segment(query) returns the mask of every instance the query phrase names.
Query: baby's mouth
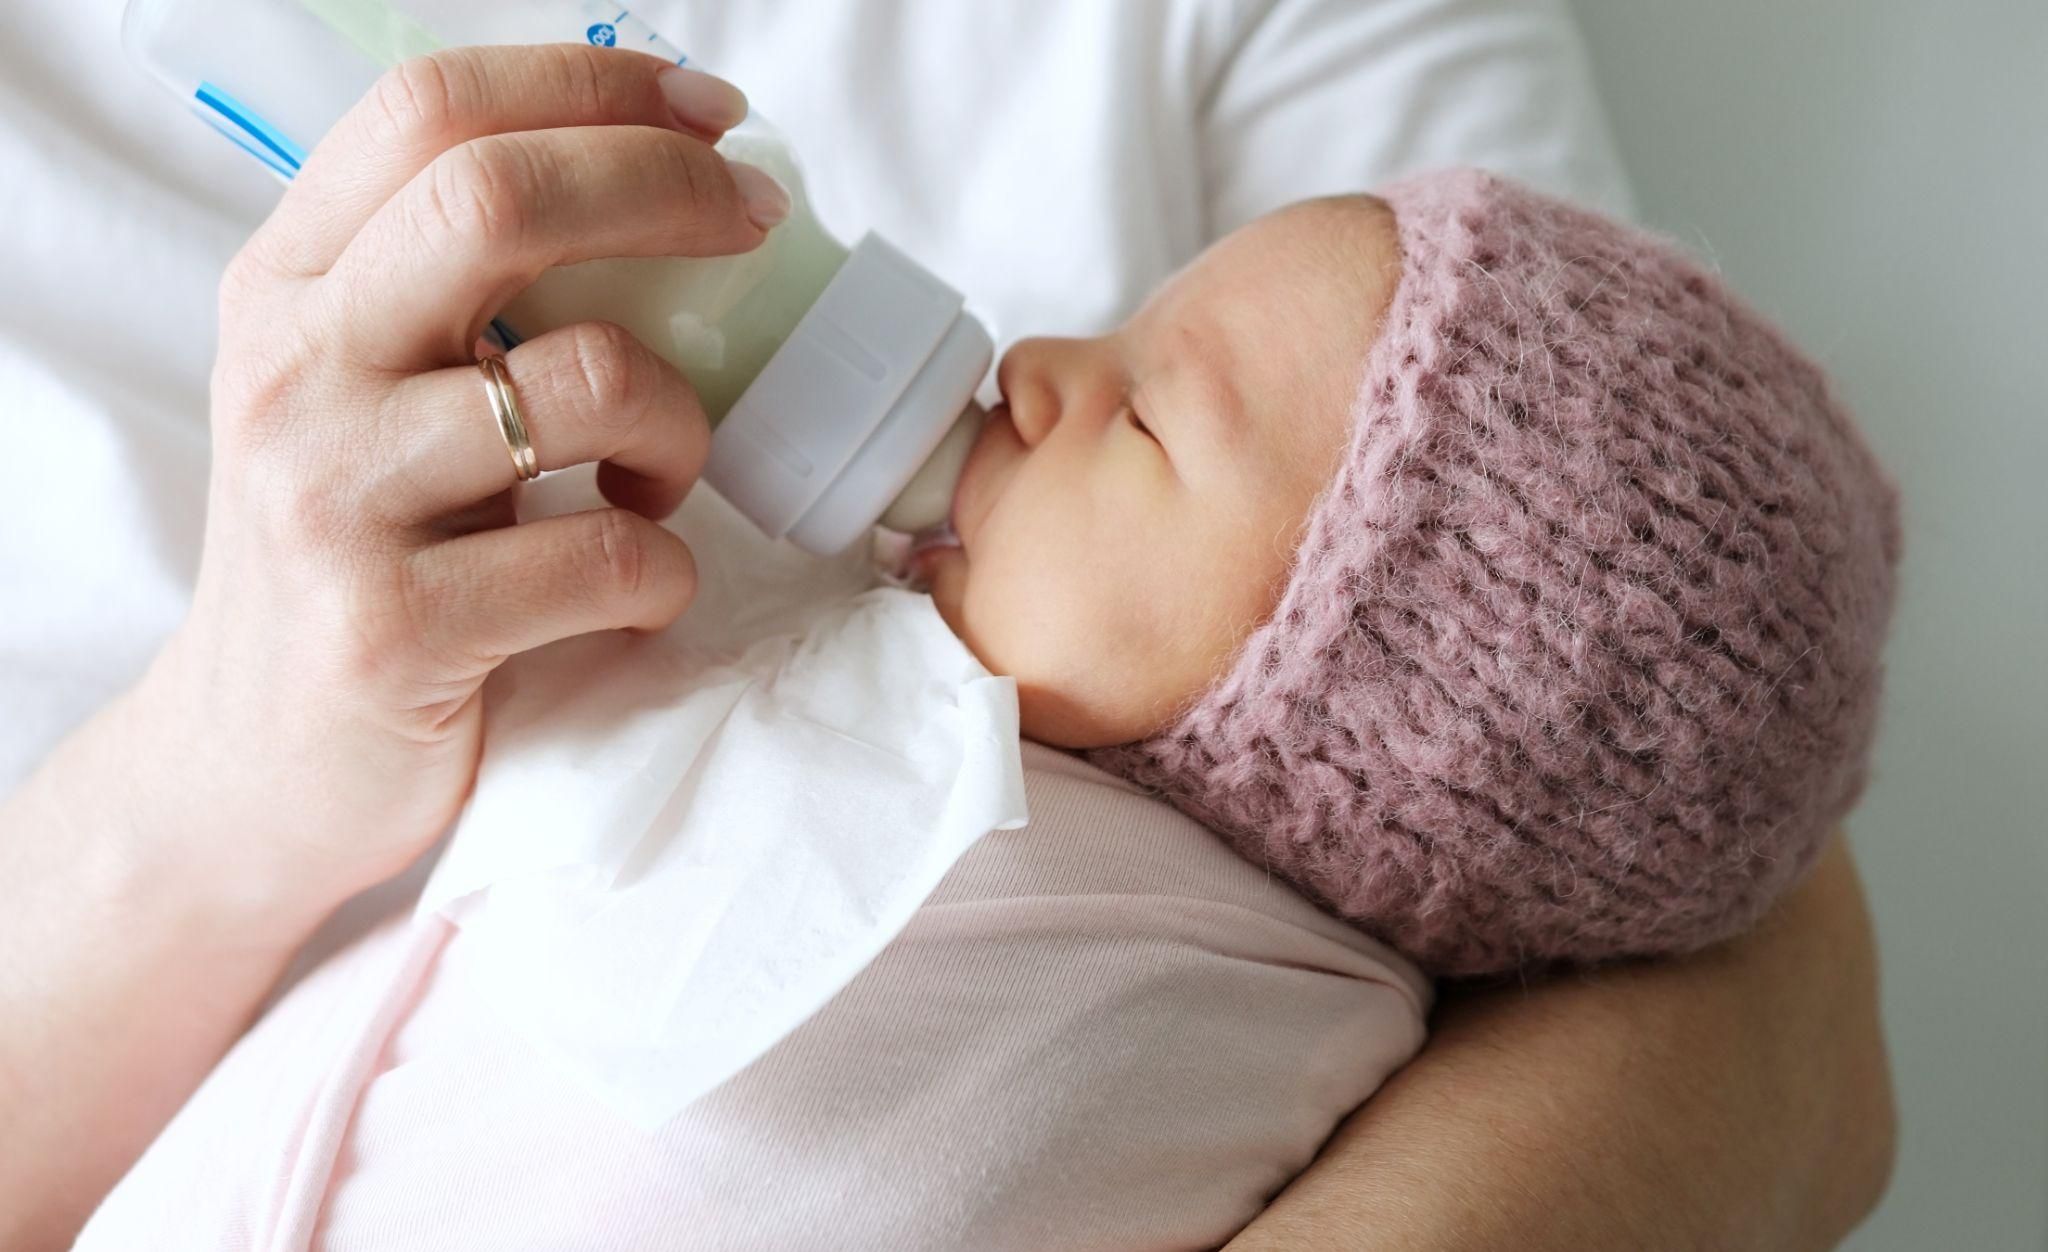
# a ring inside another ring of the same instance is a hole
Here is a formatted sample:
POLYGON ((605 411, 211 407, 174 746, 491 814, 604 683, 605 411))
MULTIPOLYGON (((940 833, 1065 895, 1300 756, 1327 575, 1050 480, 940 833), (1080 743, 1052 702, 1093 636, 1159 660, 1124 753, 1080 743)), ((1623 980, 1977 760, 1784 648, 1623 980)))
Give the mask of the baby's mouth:
MULTIPOLYGON (((962 519, 972 514, 975 519, 986 515, 989 502, 980 497, 987 492, 989 467, 982 463, 988 460, 990 437, 999 427, 1011 425, 1009 406, 1006 400, 991 407, 979 434, 963 465, 952 494, 948 515, 941 528, 933 528, 935 533, 942 529, 946 542, 965 550, 966 546, 959 529, 962 519)), ((933 546, 940 546, 936 539, 933 546)))
MULTIPOLYGON (((971 449, 953 489, 946 517, 939 522, 911 534, 907 548, 902 550, 901 565, 905 574, 920 583, 929 573, 929 559, 948 549, 964 551, 964 545, 956 526, 966 481, 973 471, 975 458, 971 449)), ((1000 405, 989 414, 991 420, 1004 411, 1000 405)))
POLYGON ((941 552, 951 549, 964 552, 964 546, 955 525, 960 505, 960 483, 964 483, 972 463, 971 454, 952 495, 947 516, 939 522, 913 533, 902 559, 902 567, 915 583, 927 585, 931 574, 931 564, 941 552))
POLYGON ((960 547, 960 541, 950 515, 947 519, 915 533, 912 537, 909 558, 914 561, 923 553, 947 547, 960 547))

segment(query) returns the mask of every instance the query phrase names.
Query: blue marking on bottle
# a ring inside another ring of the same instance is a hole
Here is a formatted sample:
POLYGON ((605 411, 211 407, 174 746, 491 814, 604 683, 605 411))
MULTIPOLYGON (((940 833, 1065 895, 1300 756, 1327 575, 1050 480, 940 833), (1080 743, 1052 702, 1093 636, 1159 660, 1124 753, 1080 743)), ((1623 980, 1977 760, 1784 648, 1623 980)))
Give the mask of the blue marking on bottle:
POLYGON ((195 102, 205 107, 201 112, 228 136, 288 179, 300 169, 306 158, 306 150, 293 142, 232 96, 209 82, 201 82, 195 94, 195 102))
POLYGON ((605 47, 612 47, 616 45, 617 39, 616 29, 612 24, 604 23, 597 23, 589 27, 586 34, 589 43, 596 46, 605 47))
MULTIPOLYGON (((221 133, 287 181, 291 181, 303 165, 307 155, 305 150, 266 122, 244 104, 211 83, 202 82, 195 93, 194 102, 199 115, 221 133)), ((494 318, 489 325, 506 351, 518 346, 524 339, 502 320, 494 318)))
POLYGON ((295 172, 280 160, 272 151, 253 142, 241 131, 216 114, 205 110, 196 110, 202 118, 219 133, 286 181, 291 181, 295 172))

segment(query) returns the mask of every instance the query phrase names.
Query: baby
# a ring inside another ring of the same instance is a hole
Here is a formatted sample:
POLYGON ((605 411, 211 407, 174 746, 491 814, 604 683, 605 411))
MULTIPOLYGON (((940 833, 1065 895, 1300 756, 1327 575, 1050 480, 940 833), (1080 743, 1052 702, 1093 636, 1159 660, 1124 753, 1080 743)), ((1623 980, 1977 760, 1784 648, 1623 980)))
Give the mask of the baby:
POLYGON ((926 537, 908 559, 947 624, 990 671, 1017 681, 1033 824, 978 843, 893 945, 813 1020, 651 1138, 596 1114, 467 1009, 465 951, 442 927, 416 942, 389 928, 314 972, 240 1044, 103 1207, 79 1247, 227 1247, 1162 1248, 1220 1244, 1306 1163, 1331 1129, 1420 1044, 1427 974, 1462 977, 1691 950, 1742 930, 1804 871, 1864 780, 1899 538, 1893 489, 1814 368, 1707 273, 1662 242, 1480 172, 1456 171, 1278 211, 1218 243, 1108 337, 1022 342, 1003 359, 996 409, 957 487, 952 536, 926 537))
POLYGON ((1017 677, 1025 733, 1155 790, 1263 864, 1441 976, 1691 951, 1744 929, 1803 871, 1862 788, 1900 539, 1893 488, 1814 366, 1696 265, 1659 241, 1476 171, 1413 179, 1376 196, 1306 202, 1246 226, 1166 285, 1123 329, 1097 340, 1022 342, 1002 362, 1003 405, 982 436, 955 495, 958 543, 917 553, 945 618, 993 671, 1017 677))

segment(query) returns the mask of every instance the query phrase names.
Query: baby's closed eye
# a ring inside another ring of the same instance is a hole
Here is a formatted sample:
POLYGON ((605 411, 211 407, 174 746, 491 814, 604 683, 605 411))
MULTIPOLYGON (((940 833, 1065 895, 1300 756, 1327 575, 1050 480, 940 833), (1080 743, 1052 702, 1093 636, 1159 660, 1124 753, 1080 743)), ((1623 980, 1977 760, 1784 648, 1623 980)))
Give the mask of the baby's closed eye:
POLYGON ((1138 408, 1135 400, 1128 400, 1123 407, 1123 413, 1126 421, 1138 431, 1157 444, 1164 450, 1164 445, 1138 408))

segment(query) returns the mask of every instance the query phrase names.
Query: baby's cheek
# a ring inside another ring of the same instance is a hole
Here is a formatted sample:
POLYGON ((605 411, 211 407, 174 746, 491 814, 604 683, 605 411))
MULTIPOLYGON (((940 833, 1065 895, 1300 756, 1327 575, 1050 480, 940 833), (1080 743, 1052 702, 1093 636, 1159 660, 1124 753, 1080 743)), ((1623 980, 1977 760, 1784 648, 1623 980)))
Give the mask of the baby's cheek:
POLYGON ((1023 678, 1043 678, 1052 668, 1075 624, 1069 597, 1072 589, 1040 562, 1015 559, 1009 554, 992 553, 958 563, 966 569, 960 585, 959 616, 961 637, 992 672, 1023 678))
POLYGON ((1039 654, 1046 639, 1060 635, 1058 613, 1036 616, 1043 603, 1032 585, 1032 567, 1010 560, 992 545, 970 559, 958 548, 933 553, 923 568, 927 589, 943 621, 992 674, 1021 677, 1043 671, 1044 659, 1039 654))
POLYGON ((1191 518, 1162 526, 1155 511, 1111 519, 1067 509, 1039 511, 1031 526, 985 526, 970 560, 951 556, 935 570, 934 594, 942 614, 989 671, 1016 678, 1027 736, 1063 747, 1105 746, 1145 737, 1159 728, 1210 676, 1219 629, 1243 589, 1235 585, 1242 574, 1209 566, 1217 543, 1191 518))
POLYGON ((1013 561, 988 560, 978 555, 971 564, 956 611, 934 593, 942 613, 974 654, 992 672, 1017 681, 1023 732, 1029 738, 1062 747, 1086 747, 1122 741, 1129 719, 1112 676, 1129 673, 1134 661, 1104 619, 1099 601, 1092 591, 1085 562, 1013 561))
POLYGON ((1283 560, 1264 561, 1227 535, 1204 529, 1198 522, 1188 522, 1169 538, 1163 535, 1151 561, 1131 567, 1125 578, 1124 602, 1130 606, 1123 628, 1143 660, 1143 683, 1134 685, 1132 696, 1143 704, 1143 734, 1156 733, 1224 675, 1251 634, 1270 614, 1285 576, 1283 560))

